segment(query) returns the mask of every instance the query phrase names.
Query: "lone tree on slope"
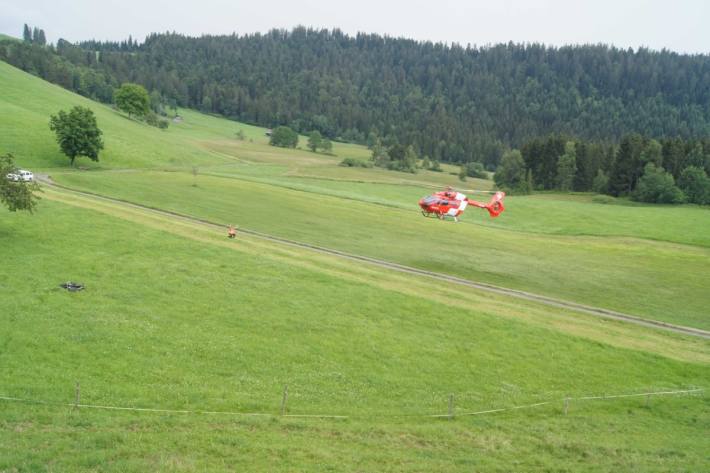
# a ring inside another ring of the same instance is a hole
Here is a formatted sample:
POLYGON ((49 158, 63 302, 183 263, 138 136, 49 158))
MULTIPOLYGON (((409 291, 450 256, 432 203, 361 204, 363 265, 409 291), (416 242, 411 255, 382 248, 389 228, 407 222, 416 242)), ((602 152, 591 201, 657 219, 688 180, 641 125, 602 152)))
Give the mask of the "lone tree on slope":
POLYGON ((312 150, 311 151, 315 152, 322 144, 322 137, 319 131, 315 131, 311 132, 308 139, 308 148, 312 150))
POLYGON ((123 83, 114 93, 114 101, 119 109, 127 113, 131 118, 131 115, 136 115, 140 117, 146 116, 150 109, 150 97, 145 88, 138 84, 128 83, 123 83))
POLYGON ((332 152, 332 148, 333 146, 331 140, 326 137, 322 139, 320 147, 321 147, 322 151, 326 153, 330 153, 332 152))
POLYGON ((70 158, 72 167, 77 156, 85 156, 94 161, 98 161, 100 151, 104 146, 103 142, 101 138, 102 133, 97 124, 96 119, 92 111, 88 108, 76 106, 68 112, 61 111, 56 115, 51 116, 49 126, 51 130, 55 132, 57 141, 63 153, 70 158))
POLYGON ((273 130, 270 140, 270 145, 287 148, 294 148, 297 146, 299 137, 297 133, 289 127, 285 126, 280 126, 273 130))

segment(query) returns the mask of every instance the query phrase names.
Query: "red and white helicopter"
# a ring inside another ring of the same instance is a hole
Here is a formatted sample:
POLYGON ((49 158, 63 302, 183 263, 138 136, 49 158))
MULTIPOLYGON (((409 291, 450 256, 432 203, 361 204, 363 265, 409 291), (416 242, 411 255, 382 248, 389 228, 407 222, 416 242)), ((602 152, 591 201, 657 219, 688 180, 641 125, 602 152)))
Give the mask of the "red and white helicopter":
POLYGON ((483 203, 467 198, 467 196, 448 187, 445 191, 438 192, 423 198, 419 202, 423 215, 427 217, 436 217, 443 220, 446 216, 453 217, 454 221, 458 222, 458 218, 464 212, 468 205, 486 209, 492 218, 499 216, 505 209, 503 204, 503 200, 505 193, 500 191, 496 192, 488 203, 483 203))

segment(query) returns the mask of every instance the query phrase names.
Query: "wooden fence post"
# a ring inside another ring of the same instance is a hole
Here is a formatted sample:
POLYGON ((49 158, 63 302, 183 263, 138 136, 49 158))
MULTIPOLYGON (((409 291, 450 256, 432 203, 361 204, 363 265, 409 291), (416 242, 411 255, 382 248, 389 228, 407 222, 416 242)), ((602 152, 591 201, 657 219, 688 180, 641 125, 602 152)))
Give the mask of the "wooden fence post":
POLYGON ((285 384, 284 388, 282 400, 281 405, 281 415, 283 416, 285 413, 287 400, 288 394, 288 386, 286 385, 285 384))
POLYGON ((449 398, 448 411, 449 420, 452 420, 454 416, 454 395, 450 394, 449 398))

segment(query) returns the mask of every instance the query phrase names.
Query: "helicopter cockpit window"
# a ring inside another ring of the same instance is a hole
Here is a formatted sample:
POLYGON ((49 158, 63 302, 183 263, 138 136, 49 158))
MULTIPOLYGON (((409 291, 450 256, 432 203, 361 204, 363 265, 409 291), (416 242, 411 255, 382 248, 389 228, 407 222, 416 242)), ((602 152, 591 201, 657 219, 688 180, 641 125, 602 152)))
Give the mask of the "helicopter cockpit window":
POLYGON ((430 196, 424 199, 424 204, 426 205, 430 205, 434 204, 438 202, 438 199, 432 196, 430 196))

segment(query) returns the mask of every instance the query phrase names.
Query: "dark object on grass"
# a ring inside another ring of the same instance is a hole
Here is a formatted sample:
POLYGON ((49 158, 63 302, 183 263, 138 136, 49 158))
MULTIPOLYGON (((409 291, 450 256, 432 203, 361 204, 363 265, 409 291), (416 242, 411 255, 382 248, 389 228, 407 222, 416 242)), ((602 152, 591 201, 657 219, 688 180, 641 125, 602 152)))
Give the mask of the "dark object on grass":
POLYGON ((70 282, 60 284, 60 287, 67 289, 67 290, 72 292, 79 291, 84 289, 84 285, 80 283, 70 282))

